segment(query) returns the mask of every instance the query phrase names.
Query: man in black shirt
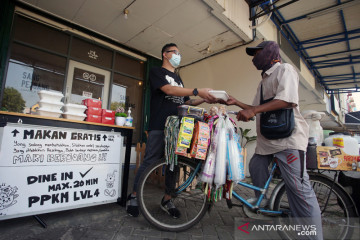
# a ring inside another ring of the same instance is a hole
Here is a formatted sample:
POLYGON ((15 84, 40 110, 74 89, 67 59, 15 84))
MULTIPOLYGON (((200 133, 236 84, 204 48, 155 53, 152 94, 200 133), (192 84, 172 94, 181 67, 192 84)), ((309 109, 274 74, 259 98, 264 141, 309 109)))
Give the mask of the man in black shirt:
MULTIPOLYGON (((165 45, 162 49, 162 67, 155 67, 151 69, 149 77, 151 88, 150 120, 149 125, 148 139, 143 162, 139 168, 136 175, 133 188, 133 193, 128 196, 127 203, 127 213, 132 216, 137 217, 139 213, 136 195, 137 187, 139 179, 145 169, 153 162, 164 156, 164 149, 165 145, 164 138, 164 130, 167 117, 171 115, 177 115, 177 107, 182 104, 193 105, 195 106, 205 102, 212 103, 216 100, 209 92, 210 88, 194 89, 184 88, 181 78, 175 73, 175 69, 179 66, 181 60, 181 56, 176 44, 172 43, 165 45), (201 99, 189 99, 192 95, 201 97, 201 99)), ((171 196, 171 185, 173 172, 167 171, 165 178, 165 186, 166 184, 165 194, 161 202, 161 208, 174 218, 180 218, 180 213, 172 201, 171 196)))

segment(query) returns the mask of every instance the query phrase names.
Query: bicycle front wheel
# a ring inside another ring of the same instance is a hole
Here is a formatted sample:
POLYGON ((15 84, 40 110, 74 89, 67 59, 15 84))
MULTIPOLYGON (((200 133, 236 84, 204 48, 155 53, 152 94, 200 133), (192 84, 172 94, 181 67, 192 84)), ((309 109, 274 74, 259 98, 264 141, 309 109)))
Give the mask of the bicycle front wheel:
MULTIPOLYGON (((313 175, 309 173, 310 182, 315 193, 320 207, 322 218, 322 222, 323 226, 331 224, 336 227, 329 229, 324 229, 323 234, 324 239, 350 239, 353 232, 354 219, 356 216, 356 212, 355 207, 349 196, 346 195, 340 187, 328 179, 317 175, 313 175)), ((282 210, 291 214, 287 196, 284 185, 279 191, 279 192, 275 199, 274 210, 282 210)))
POLYGON ((179 158, 177 171, 175 173, 175 186, 174 193, 172 197, 174 204, 181 214, 180 218, 174 219, 166 212, 160 208, 161 201, 164 195, 165 185, 165 174, 166 164, 163 159, 161 159, 150 166, 145 171, 139 181, 137 196, 138 196, 140 211, 147 221, 155 227, 161 230, 177 232, 187 230, 199 222, 206 212, 209 206, 206 201, 206 197, 203 192, 198 178, 200 174, 200 164, 191 159, 179 158))

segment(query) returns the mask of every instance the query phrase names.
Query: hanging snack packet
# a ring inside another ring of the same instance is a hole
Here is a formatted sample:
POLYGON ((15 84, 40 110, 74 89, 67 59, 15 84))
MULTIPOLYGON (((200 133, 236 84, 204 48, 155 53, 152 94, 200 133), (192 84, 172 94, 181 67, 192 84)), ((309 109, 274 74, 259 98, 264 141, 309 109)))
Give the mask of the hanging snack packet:
MULTIPOLYGON (((188 148, 190 147, 194 126, 194 118, 187 117, 183 117, 181 121, 177 144, 177 148, 179 147, 188 148)), ((183 148, 182 151, 179 148, 179 152, 183 152, 183 148)))
POLYGON ((187 157, 188 156, 187 152, 187 148, 183 147, 177 146, 175 152, 175 154, 180 155, 187 157))
POLYGON ((191 156, 198 159, 205 160, 207 152, 210 135, 210 129, 208 125, 208 124, 201 122, 197 122, 195 126, 194 134, 193 135, 190 153, 191 156))

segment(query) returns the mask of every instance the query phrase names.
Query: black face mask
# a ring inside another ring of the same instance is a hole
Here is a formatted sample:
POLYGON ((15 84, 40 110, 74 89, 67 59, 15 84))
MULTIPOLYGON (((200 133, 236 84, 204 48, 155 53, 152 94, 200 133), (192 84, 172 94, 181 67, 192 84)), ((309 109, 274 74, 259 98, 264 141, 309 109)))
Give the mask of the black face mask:
POLYGON ((255 66, 258 70, 262 70, 262 74, 264 73, 273 66, 276 62, 280 62, 280 58, 279 47, 277 43, 275 42, 268 42, 266 46, 259 52, 255 55, 252 61, 255 66))

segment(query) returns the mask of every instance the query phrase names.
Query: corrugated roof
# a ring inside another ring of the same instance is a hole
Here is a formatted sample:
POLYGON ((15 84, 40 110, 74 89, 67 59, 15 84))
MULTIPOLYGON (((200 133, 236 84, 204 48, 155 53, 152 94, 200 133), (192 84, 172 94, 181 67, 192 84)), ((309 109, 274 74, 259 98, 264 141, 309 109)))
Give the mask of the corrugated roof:
MULTIPOLYGON (((360 91, 360 0, 337 1, 323 0, 282 0, 265 1, 247 0, 249 6, 255 9, 262 8, 263 14, 273 11, 271 18, 283 35, 292 45, 294 49, 304 61, 319 83, 329 92, 351 92, 360 91)), ((256 19, 260 14, 257 15, 253 14, 251 18, 256 19)))

